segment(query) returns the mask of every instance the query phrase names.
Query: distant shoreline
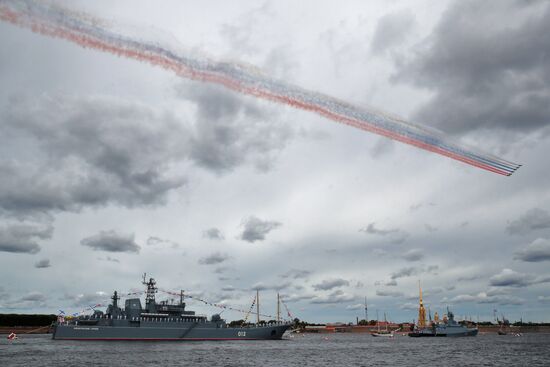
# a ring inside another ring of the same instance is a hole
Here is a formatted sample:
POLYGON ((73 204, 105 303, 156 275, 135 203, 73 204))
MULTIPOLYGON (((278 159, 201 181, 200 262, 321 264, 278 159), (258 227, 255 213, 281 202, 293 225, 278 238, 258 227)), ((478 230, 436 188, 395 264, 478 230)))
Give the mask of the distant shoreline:
MULTIPOLYGON (((332 327, 321 327, 323 326, 307 327, 304 329, 299 329, 299 333, 305 333, 309 334, 314 333, 321 334, 344 333, 350 333, 359 334, 370 333, 376 331, 375 327, 368 326, 370 327, 351 325, 344 325, 346 326, 332 327)), ((550 325, 523 325, 521 326, 512 326, 507 330, 510 334, 527 333, 550 333, 550 325)), ((495 334, 499 331, 500 327, 499 325, 479 325, 479 334, 495 334)), ((391 328, 396 334, 407 334, 410 330, 400 330, 395 328, 391 328)))

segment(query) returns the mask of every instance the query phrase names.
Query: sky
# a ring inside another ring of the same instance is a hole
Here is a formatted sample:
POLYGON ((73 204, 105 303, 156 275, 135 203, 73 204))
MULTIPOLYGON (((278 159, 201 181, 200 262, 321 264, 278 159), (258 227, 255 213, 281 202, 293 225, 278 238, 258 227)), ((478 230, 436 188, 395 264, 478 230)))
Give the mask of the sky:
MULTIPOLYGON (((141 275, 153 276, 162 290, 179 291, 213 302, 247 310, 259 288, 262 313, 274 316, 278 291, 293 316, 311 322, 351 322, 363 317, 366 296, 370 320, 386 312, 392 321, 411 321, 417 317, 419 280, 422 284, 425 305, 442 315, 448 305, 460 317, 493 321, 494 312, 513 320, 550 321, 550 179, 545 162, 550 153, 550 46, 545 35, 550 33, 550 3, 542 1, 342 1, 265 2, 155 1, 52 2, 70 9, 129 26, 144 39, 160 39, 212 59, 244 62, 277 79, 363 106, 379 109, 419 124, 434 127, 460 141, 523 165, 513 176, 505 177, 332 121, 312 113, 233 92, 218 85, 188 80, 156 66, 87 48, 0 21, 0 313, 76 312, 96 303, 107 304, 114 289, 123 294, 142 289, 141 275)), ((188 308, 209 315, 220 311, 188 298, 188 308)), ((244 318, 239 312, 223 311, 227 320, 244 318)), ((171 297, 159 291, 158 300, 171 297)))

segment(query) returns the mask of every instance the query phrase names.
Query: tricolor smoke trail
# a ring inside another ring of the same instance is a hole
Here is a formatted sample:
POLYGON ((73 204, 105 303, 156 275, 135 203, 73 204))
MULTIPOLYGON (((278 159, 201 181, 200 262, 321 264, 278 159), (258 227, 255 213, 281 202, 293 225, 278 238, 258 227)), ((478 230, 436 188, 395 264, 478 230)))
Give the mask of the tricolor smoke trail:
POLYGON ((219 84, 237 92, 311 111, 334 121, 348 125, 446 156, 482 169, 503 175, 509 176, 521 166, 454 141, 438 130, 404 121, 388 115, 352 105, 343 101, 278 80, 273 79, 248 66, 231 62, 217 61, 172 47, 162 45, 166 40, 145 41, 137 37, 130 36, 128 32, 115 31, 102 20, 58 6, 32 0, 0 0, 0 20, 46 35, 65 39, 83 46, 142 61, 165 68, 184 78, 219 84))

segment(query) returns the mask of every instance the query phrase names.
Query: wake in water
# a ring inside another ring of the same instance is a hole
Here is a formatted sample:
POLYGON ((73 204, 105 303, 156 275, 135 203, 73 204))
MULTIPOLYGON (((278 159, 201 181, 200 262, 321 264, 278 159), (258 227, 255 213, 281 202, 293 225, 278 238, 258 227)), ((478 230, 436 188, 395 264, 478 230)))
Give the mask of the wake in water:
POLYGON ((263 99, 285 104, 296 108, 314 112, 333 121, 345 124, 432 152, 499 174, 509 176, 521 166, 457 142, 438 130, 404 121, 380 112, 352 105, 338 99, 271 78, 250 66, 232 62, 216 61, 169 45, 166 39, 145 40, 128 32, 116 30, 100 19, 62 7, 32 0, 0 0, 0 20, 25 28, 44 35, 65 39, 85 47, 99 50, 149 63, 172 71, 180 77, 223 85, 231 90, 263 99))

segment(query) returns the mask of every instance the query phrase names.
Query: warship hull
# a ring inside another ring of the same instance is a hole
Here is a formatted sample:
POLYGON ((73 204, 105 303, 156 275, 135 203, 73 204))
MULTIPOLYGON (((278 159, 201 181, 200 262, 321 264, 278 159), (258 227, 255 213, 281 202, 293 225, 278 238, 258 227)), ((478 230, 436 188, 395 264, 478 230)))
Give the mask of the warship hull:
POLYGON ((475 336, 479 333, 477 329, 465 329, 467 330, 454 331, 450 332, 444 331, 437 331, 435 332, 431 330, 421 331, 412 332, 408 334, 411 337, 458 337, 475 336))
POLYGON ((58 340, 128 340, 175 341, 225 340, 274 340, 281 339, 284 333, 291 325, 286 324, 243 328, 220 328, 204 326, 182 326, 176 327, 172 325, 124 326, 63 325, 63 324, 55 326, 52 338, 58 340))
POLYGON ((70 316, 66 318, 62 315, 58 315, 58 321, 54 326, 52 338, 56 340, 109 340, 179 341, 218 340, 274 340, 281 339, 286 330, 291 327, 291 323, 275 321, 265 322, 259 320, 259 304, 257 304, 258 320, 256 324, 245 324, 234 326, 228 324, 217 314, 212 315, 210 320, 204 315, 198 315, 194 312, 186 309, 183 290, 180 294, 180 302, 176 304, 166 301, 156 302, 155 295, 158 291, 155 280, 151 277, 147 283, 144 275, 143 284, 147 286, 145 307, 143 309, 140 298, 129 298, 125 300, 124 308, 119 307, 119 297, 116 290, 111 298, 113 301, 104 312, 94 309, 93 315, 70 316))

